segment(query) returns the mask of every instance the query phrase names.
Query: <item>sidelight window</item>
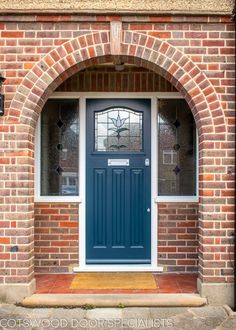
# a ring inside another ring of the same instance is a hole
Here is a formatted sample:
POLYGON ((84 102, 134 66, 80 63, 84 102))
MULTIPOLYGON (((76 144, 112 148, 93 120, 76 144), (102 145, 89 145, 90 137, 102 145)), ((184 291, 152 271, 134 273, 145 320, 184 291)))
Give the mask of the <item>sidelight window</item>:
POLYGON ((196 196, 196 129, 193 116, 185 100, 181 99, 160 99, 158 105, 158 185, 158 196, 196 196))
POLYGON ((78 152, 79 136, 79 115, 78 100, 68 99, 49 99, 45 105, 41 115, 41 125, 40 129, 41 133, 40 160, 41 164, 40 183, 40 196, 78 196, 78 164, 79 156, 78 152))

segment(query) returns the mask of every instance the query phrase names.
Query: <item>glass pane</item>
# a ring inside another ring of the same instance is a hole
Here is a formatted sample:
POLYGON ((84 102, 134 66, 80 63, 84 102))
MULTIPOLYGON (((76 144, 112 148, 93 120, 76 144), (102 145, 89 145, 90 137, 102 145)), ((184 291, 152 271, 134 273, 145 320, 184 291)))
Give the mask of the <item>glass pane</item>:
POLYGON ((113 108, 100 112, 95 112, 95 151, 143 151, 142 124, 142 113, 133 111, 129 109, 123 108, 113 108))
POLYGON ((41 196, 61 196, 78 195, 78 161, 79 125, 78 100, 64 100, 54 99, 52 100, 48 100, 43 109, 41 117, 41 196))
POLYGON ((159 100, 158 119, 158 194, 161 196, 165 196, 176 195, 181 196, 195 195, 196 193, 196 131, 194 119, 190 110, 185 100, 181 99, 171 99, 167 100, 159 100))

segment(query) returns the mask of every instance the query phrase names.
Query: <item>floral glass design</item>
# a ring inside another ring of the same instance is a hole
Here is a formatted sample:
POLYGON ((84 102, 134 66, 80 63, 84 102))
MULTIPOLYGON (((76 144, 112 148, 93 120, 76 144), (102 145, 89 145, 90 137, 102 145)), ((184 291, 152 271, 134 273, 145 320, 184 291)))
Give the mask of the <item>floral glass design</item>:
POLYGON ((96 112, 95 115, 95 151, 117 151, 115 152, 124 151, 142 151, 143 147, 142 136, 143 132, 142 127, 143 122, 142 113, 138 112, 126 108, 122 108, 111 108, 104 111, 96 112))

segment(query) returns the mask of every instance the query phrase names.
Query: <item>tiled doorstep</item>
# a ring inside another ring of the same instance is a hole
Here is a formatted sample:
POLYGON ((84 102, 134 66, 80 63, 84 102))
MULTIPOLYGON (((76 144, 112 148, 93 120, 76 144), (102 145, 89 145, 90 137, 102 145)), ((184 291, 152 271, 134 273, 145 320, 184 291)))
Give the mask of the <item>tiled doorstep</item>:
POLYGON ((114 293, 131 294, 144 293, 148 294, 155 293, 197 293, 197 287, 196 283, 197 279, 197 274, 154 274, 157 285, 157 289, 151 290, 91 290, 71 290, 70 285, 72 281, 76 274, 40 274, 36 276, 37 294, 54 294, 52 293, 61 294, 67 294, 65 293, 74 294, 105 294, 114 293))

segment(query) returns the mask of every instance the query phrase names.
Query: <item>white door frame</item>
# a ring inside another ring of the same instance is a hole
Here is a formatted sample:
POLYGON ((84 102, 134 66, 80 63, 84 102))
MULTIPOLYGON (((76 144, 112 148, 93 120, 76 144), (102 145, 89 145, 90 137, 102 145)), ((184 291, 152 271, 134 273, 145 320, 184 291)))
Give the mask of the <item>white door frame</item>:
MULTIPOLYGON (((79 196, 70 196, 69 202, 79 202, 79 266, 75 266, 73 269, 74 272, 103 271, 103 272, 116 271, 153 271, 163 271, 163 267, 158 265, 158 243, 157 238, 158 233, 157 202, 157 166, 158 162, 157 143, 157 100, 160 98, 184 98, 177 92, 159 92, 154 93, 144 92, 137 93, 105 92, 54 92, 49 98, 79 99, 79 123, 80 127, 79 140, 79 196), (151 264, 125 265, 87 265, 86 262, 86 183, 86 99, 91 99, 94 98, 108 98, 151 99, 151 205, 151 264)), ((50 197, 41 197, 36 194, 36 201, 59 202, 67 202, 66 198, 62 197, 54 197, 52 201, 50 197)))

